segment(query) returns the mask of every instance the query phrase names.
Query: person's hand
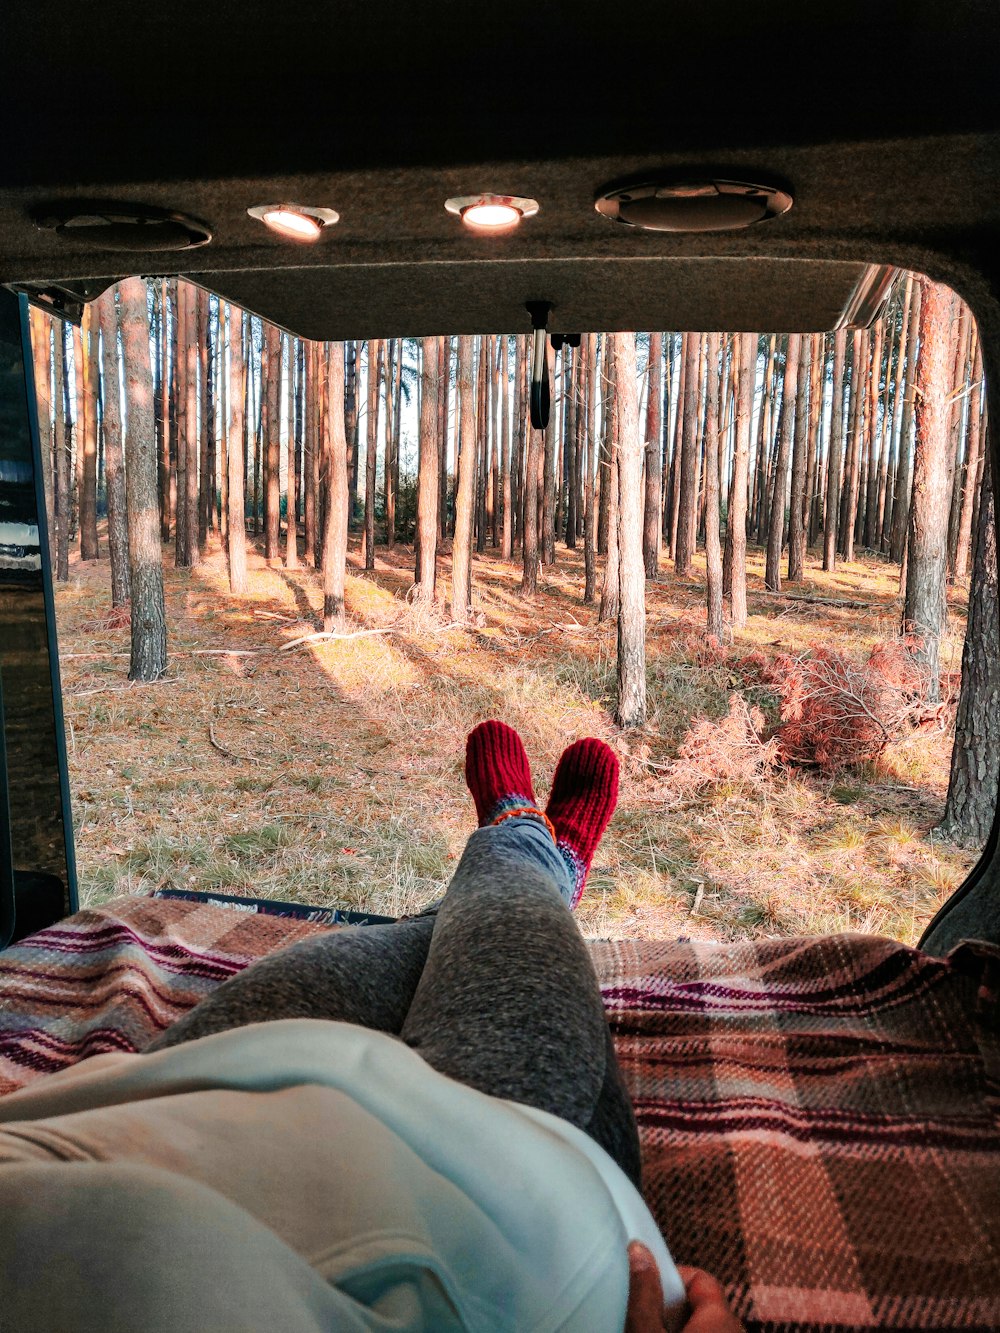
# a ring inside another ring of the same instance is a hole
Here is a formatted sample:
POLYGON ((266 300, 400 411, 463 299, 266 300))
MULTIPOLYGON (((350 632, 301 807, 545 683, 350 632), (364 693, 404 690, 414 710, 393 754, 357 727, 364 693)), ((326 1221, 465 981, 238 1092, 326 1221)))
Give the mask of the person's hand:
POLYGON ((702 1270, 690 1267, 680 1267, 679 1272, 684 1283, 688 1300, 687 1319, 682 1323, 677 1317, 664 1311, 660 1278, 654 1257, 646 1246, 634 1241, 629 1246, 629 1292, 624 1333, 661 1333, 665 1330, 677 1330, 681 1333, 743 1333, 743 1327, 730 1310, 721 1287, 715 1279, 702 1270))

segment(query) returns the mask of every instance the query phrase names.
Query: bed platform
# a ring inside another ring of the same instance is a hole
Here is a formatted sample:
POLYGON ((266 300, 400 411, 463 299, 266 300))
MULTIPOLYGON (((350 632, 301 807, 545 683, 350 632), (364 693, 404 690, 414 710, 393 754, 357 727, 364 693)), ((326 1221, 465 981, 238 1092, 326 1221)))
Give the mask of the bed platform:
MULTIPOLYGON (((714 1271, 750 1331, 993 1330, 1000 1320, 1000 949, 964 943, 943 961, 876 936, 831 936, 721 945, 698 942, 595 942, 591 945, 621 1060, 635 1101, 644 1147, 646 1196, 678 1260, 714 1271)), ((0 1095, 101 1051, 137 1051, 222 981, 265 954, 330 926, 181 899, 124 898, 66 919, 0 954, 0 1095)))

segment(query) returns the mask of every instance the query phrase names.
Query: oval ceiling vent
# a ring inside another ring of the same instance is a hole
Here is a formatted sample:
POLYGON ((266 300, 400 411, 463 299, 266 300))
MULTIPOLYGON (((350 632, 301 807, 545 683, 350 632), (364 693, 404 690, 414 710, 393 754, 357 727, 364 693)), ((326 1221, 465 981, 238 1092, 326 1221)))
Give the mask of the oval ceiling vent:
POLYGON ((787 212, 792 206, 792 194, 777 187, 730 180, 648 180, 609 187, 600 193, 595 202, 596 211, 621 224, 649 231, 680 232, 709 232, 741 229, 787 212))
POLYGON ((63 239, 103 250, 124 251, 182 251, 197 248, 210 242, 213 234, 207 225, 187 215, 154 206, 74 200, 61 205, 48 205, 35 211, 34 220, 39 229, 52 231, 63 239))

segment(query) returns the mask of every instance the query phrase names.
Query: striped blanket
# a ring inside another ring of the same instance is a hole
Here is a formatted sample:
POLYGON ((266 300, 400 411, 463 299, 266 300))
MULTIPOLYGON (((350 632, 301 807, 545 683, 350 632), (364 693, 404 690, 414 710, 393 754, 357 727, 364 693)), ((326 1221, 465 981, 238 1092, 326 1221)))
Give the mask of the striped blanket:
MULTIPOLYGON (((678 1259, 716 1273, 749 1330, 998 1329, 1000 1318, 1000 951, 966 944, 942 962, 886 940, 861 935, 717 945, 694 942, 595 942, 592 947, 620 1057, 635 1101, 644 1147, 646 1196, 678 1259)), ((0 955, 0 1093, 103 1050, 136 1050, 228 976, 270 951, 316 932, 315 924, 183 901, 130 899, 82 913, 0 955)))

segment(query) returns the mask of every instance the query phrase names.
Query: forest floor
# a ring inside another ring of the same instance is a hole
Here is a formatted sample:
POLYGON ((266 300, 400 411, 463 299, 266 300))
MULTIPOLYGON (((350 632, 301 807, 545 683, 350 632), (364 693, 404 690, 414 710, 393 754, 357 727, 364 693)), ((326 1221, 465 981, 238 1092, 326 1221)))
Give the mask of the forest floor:
MULTIPOLYGON (((960 884, 976 858, 933 836, 946 794, 952 736, 946 726, 899 737, 876 763, 834 774, 783 768, 758 781, 715 784, 684 795, 671 784, 671 764, 692 720, 723 717, 737 681, 724 658, 703 666, 703 567, 684 580, 666 568, 647 588, 649 723, 625 734, 612 725, 616 632, 581 602, 582 553, 560 551, 532 603, 518 598, 520 569, 490 554, 474 559, 476 621, 470 629, 451 628, 444 612, 410 604, 412 551, 378 549, 374 575, 359 570, 357 537, 352 536, 347 584, 348 637, 295 644, 316 630, 323 601, 318 572, 271 568, 251 553, 249 594, 234 600, 218 545, 195 570, 165 568, 169 654, 168 676, 151 686, 128 683, 128 616, 110 612, 108 563, 73 564, 69 583, 58 588, 57 607, 82 905, 170 886, 358 908, 395 915, 417 909, 442 891, 475 821, 463 779, 464 737, 476 722, 495 715, 517 727, 525 741, 543 799, 562 748, 581 735, 600 735, 614 747, 622 762, 621 800, 590 877, 578 918, 585 935, 705 938, 864 930, 914 943, 937 906, 960 884)), ((857 658, 898 631, 897 569, 863 559, 825 575, 813 556, 791 599, 762 592, 762 556, 750 552, 749 623, 736 648, 771 655, 823 644, 857 658)), ((965 592, 955 591, 941 664, 957 671, 965 625, 965 592)))

